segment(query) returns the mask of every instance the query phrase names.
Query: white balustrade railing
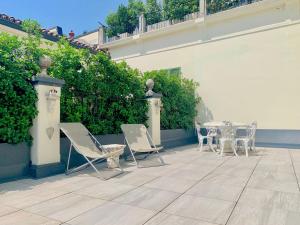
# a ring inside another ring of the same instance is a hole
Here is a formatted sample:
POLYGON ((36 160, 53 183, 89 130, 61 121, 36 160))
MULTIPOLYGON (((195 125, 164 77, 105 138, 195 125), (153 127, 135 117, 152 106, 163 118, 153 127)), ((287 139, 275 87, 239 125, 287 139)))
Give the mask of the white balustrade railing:
MULTIPOLYGON (((195 12, 184 16, 183 19, 180 19, 168 20, 149 25, 146 28, 146 32, 149 32, 166 28, 167 27, 180 23, 181 23, 199 18, 205 16, 201 13, 199 12, 195 12)), ((111 42, 115 41, 132 36, 140 33, 138 29, 136 29, 132 32, 134 33, 123 33, 118 36, 115 36, 107 39, 107 42, 111 42)), ((231 8, 229 7, 228 9, 234 8, 248 4, 251 4, 260 1, 264 1, 262 0, 239 0, 236 4, 232 4, 231 8)), ((213 12, 208 11, 208 14, 212 14, 217 12, 219 11, 213 12)), ((228 5, 230 3, 229 1, 228 5)))

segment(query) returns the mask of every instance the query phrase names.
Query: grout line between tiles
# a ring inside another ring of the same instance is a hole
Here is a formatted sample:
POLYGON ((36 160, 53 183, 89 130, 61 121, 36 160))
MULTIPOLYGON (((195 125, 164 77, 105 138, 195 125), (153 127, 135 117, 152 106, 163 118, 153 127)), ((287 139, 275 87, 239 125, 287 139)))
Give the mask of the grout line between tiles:
POLYGON ((220 164, 210 171, 204 176, 199 180, 196 182, 184 192, 179 195, 172 201, 163 208, 155 213, 155 214, 143 223, 142 225, 144 225, 148 222, 153 218, 156 216, 169 206, 178 199, 182 196, 188 191, 198 184, 204 179, 211 174, 218 168, 220 167, 226 162, 233 157, 229 157, 229 158, 225 160, 220 164))
POLYGON ((237 205, 240 199, 248 184, 258 164, 262 158, 261 156, 258 161, 257 159, 257 161, 256 164, 252 171, 252 172, 249 177, 246 183, 239 196, 233 207, 229 216, 225 224, 226 225, 227 225, 237 205))
POLYGON ((293 157, 290 151, 291 150, 288 150, 289 154, 293 169, 294 175, 296 179, 298 188, 298 191, 300 191, 300 187, 298 177, 295 170, 294 162, 293 157))

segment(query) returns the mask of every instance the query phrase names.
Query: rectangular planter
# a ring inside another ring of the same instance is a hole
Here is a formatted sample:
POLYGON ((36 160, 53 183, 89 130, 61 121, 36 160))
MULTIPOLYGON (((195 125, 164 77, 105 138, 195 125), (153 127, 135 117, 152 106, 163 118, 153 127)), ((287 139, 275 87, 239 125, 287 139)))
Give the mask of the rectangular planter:
MULTIPOLYGON (((161 130, 161 137, 162 145, 164 149, 168 149, 185 145, 197 143, 197 138, 194 130, 175 129, 171 130, 161 130)), ((107 135, 97 135, 96 137, 101 144, 124 144, 124 134, 109 134, 107 135)), ((61 138, 61 159, 66 166, 67 162, 70 143, 67 138, 61 138)), ((72 151, 71 163, 70 164, 71 167, 80 165, 86 162, 86 161, 81 155, 74 151, 72 151)), ((125 151, 123 157, 130 155, 128 148, 125 148, 125 151)))
MULTIPOLYGON (((4 143, 0 145, 0 182, 3 182, 24 177, 30 175, 30 147, 26 143, 22 143, 17 145, 12 145, 4 143)), ((164 149, 168 149, 184 145, 196 143, 197 140, 194 131, 188 131, 181 129, 177 129, 175 130, 162 130, 161 133, 162 146, 164 146, 164 149)), ((95 136, 100 142, 102 144, 124 144, 124 138, 123 134, 111 134, 107 135, 101 135, 95 136)), ((70 143, 67 138, 61 138, 60 142, 61 156, 61 162, 65 165, 67 164, 68 154, 70 143)), ((86 162, 84 158, 81 155, 74 151, 72 151, 71 163, 70 165, 71 167, 75 166, 80 165, 86 162)), ((123 157, 127 157, 130 153, 126 148, 123 157)))
POLYGON ((14 145, 3 143, 0 146, 0 183, 6 181, 20 178, 21 177, 28 176, 29 174, 30 156, 30 150, 29 146, 25 143, 14 145))

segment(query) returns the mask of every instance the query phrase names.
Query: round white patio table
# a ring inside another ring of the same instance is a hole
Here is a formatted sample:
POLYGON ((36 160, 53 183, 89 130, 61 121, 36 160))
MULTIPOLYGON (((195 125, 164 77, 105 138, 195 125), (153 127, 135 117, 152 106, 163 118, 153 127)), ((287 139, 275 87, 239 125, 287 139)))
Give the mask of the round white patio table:
MULTIPOLYGON (((225 126, 225 122, 219 121, 210 121, 212 122, 207 122, 203 124, 204 126, 207 130, 212 129, 217 129, 219 130, 220 128, 225 126)), ((232 122, 232 127, 237 130, 240 129, 248 129, 246 128, 250 126, 247 124, 242 123, 238 122, 232 122)), ((225 146, 226 152, 230 151, 231 152, 234 150, 230 148, 229 148, 228 144, 226 148, 225 146)), ((217 139, 218 139, 217 135, 216 138, 217 139)))

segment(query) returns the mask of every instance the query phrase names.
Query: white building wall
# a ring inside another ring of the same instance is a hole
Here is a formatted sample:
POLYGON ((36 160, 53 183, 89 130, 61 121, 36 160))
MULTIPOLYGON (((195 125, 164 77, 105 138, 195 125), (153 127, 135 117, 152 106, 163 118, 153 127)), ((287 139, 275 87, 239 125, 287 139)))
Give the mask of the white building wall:
POLYGON ((265 0, 258 3, 209 16, 202 20, 186 22, 161 31, 149 32, 136 37, 107 44, 113 59, 117 61, 125 60, 131 66, 137 68, 144 72, 151 70, 181 67, 183 76, 196 80, 200 85, 198 92, 203 101, 199 108, 200 115, 198 119, 202 121, 213 120, 229 120, 248 123, 254 120, 258 122, 260 129, 300 129, 300 104, 299 100, 300 94, 300 33, 299 8, 300 4, 298 0, 265 0))

